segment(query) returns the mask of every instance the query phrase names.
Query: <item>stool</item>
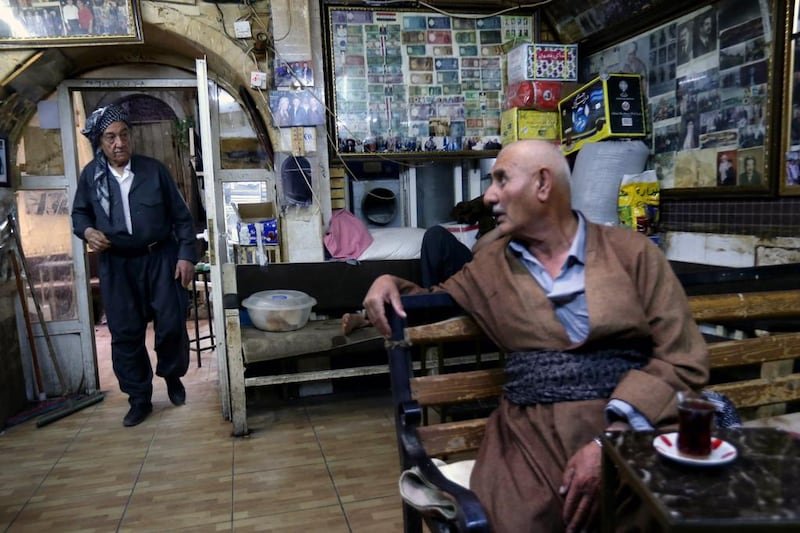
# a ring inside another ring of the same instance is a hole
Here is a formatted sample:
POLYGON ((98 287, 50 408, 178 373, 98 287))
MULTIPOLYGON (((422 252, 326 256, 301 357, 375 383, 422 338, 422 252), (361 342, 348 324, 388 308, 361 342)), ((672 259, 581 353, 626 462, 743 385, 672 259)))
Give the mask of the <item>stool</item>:
POLYGON ((207 350, 213 350, 215 346, 212 315, 212 308, 210 304, 208 278, 210 272, 210 268, 209 264, 199 263, 195 267, 195 274, 192 283, 194 318, 194 326, 195 334, 193 339, 190 339, 190 350, 197 352, 197 366, 202 367, 201 352, 207 350), (201 336, 199 329, 198 302, 198 296, 197 283, 202 275, 202 279, 204 296, 208 313, 209 334, 201 336), (201 347, 201 341, 209 339, 209 345, 201 347))

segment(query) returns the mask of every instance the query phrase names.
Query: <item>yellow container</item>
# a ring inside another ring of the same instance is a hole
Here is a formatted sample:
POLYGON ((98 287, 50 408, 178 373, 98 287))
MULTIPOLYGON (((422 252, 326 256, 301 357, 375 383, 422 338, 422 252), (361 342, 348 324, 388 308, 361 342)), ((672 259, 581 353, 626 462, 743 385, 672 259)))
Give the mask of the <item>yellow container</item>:
POLYGON ((641 92, 642 81, 640 75, 630 74, 611 74, 605 77, 598 77, 560 101, 558 105, 560 116, 560 135, 563 153, 568 154, 578 150, 586 142, 595 142, 610 138, 640 138, 646 136, 645 109, 641 92))
POLYGON ((501 119, 501 139, 503 146, 519 140, 530 139, 553 141, 559 140, 558 113, 516 108, 512 108, 502 112, 501 119))

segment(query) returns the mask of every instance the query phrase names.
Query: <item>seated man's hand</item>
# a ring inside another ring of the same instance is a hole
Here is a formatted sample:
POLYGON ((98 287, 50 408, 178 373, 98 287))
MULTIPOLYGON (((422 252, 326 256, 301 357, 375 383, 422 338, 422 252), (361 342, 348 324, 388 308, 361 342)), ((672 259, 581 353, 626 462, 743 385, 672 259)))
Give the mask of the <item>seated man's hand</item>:
POLYGON ((366 312, 366 316, 375 328, 385 337, 391 336, 391 330, 385 312, 385 304, 391 304, 396 313, 402 317, 406 316, 400 300, 400 294, 395 281, 391 275, 382 275, 374 281, 363 301, 363 306, 366 312))
POLYGON ((601 450, 597 443, 590 442, 577 451, 573 457, 568 461, 564 472, 560 493, 566 497, 563 509, 563 519, 568 533, 583 531, 589 527, 595 520, 599 512, 601 475, 601 450))

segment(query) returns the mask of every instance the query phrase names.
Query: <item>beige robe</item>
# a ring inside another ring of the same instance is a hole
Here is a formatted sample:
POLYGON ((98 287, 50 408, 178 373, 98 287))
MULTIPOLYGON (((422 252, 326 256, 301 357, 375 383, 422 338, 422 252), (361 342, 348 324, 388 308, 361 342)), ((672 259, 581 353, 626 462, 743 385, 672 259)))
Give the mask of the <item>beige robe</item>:
MULTIPOLYGON (((625 373, 611 396, 631 404, 658 429, 676 423, 675 392, 679 389, 699 389, 708 381, 707 347, 692 317, 684 292, 663 253, 644 236, 625 228, 614 228, 587 223, 585 280, 587 305, 590 323, 588 338, 581 344, 572 344, 545 294, 518 258, 507 247, 508 239, 499 240, 482 249, 466 267, 434 290, 447 290, 462 307, 471 314, 497 345, 507 352, 541 349, 570 350, 648 341, 652 344, 652 359, 642 368, 625 373)), ((605 428, 604 409, 607 399, 519 407, 506 401, 491 415, 470 484, 487 510, 495 532, 562 531, 564 526, 561 516, 563 499, 558 493, 566 460, 605 428)), ((402 292, 418 292, 417 286, 405 285, 402 292)))

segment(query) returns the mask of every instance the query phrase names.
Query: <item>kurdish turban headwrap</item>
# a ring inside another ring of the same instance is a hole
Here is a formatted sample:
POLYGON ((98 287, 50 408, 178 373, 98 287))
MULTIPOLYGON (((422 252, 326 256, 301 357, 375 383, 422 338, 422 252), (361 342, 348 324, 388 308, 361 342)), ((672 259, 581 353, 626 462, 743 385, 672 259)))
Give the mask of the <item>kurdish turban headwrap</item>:
POLYGON ((110 196, 108 178, 108 161, 102 149, 101 137, 107 128, 113 123, 119 121, 123 122, 130 126, 129 117, 127 111, 116 103, 96 109, 86 121, 84 128, 81 133, 89 139, 94 150, 95 162, 94 182, 97 198, 106 215, 110 217, 110 196))

